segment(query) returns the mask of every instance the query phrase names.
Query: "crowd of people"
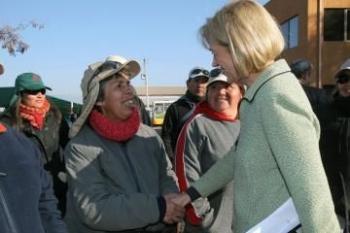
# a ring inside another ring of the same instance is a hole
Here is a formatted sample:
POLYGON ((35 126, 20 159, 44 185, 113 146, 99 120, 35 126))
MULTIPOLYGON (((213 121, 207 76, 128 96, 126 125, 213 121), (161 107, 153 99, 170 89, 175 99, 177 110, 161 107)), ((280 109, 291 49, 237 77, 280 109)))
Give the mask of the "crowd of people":
MULTIPOLYGON (((278 25, 264 7, 253 0, 239 0, 227 4, 206 21, 199 31, 203 46, 213 53, 212 70, 195 66, 188 74, 186 94, 168 107, 160 136, 151 126, 149 116, 130 81, 141 72, 137 61, 114 55, 88 65, 81 81, 83 101, 82 110, 71 125, 67 124, 58 108, 48 100, 46 93, 52 89, 45 85, 40 75, 29 72, 18 75, 15 81, 15 92, 8 107, 0 116, 0 232, 9 233, 33 232, 38 233, 100 233, 104 232, 139 233, 283 233, 292 232, 325 233, 348 232, 350 185, 350 59, 345 61, 334 75, 336 86, 331 94, 310 85, 313 66, 307 59, 298 59, 289 64, 279 57, 284 48, 284 40, 278 25)), ((0 75, 5 69, 0 63, 0 75)))

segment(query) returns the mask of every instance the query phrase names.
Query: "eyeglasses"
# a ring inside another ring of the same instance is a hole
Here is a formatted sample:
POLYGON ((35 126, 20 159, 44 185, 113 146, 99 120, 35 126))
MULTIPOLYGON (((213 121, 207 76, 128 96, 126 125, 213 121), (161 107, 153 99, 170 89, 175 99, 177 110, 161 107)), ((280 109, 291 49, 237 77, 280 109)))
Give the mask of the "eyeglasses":
POLYGON ((46 89, 42 89, 38 90, 26 90, 22 91, 22 93, 30 95, 37 95, 38 93, 42 93, 40 94, 45 95, 46 93, 46 89))
POLYGON ((219 76, 219 75, 223 73, 223 70, 220 68, 215 68, 211 70, 209 74, 209 75, 211 78, 215 78, 219 76))
POLYGON ((209 75, 209 71, 208 71, 204 69, 196 69, 192 70, 189 76, 191 78, 193 78, 195 76, 202 76, 200 75, 204 76, 208 76, 209 75))
POLYGON ((350 76, 344 75, 342 76, 340 76, 338 77, 336 82, 340 84, 344 84, 350 81, 350 76))

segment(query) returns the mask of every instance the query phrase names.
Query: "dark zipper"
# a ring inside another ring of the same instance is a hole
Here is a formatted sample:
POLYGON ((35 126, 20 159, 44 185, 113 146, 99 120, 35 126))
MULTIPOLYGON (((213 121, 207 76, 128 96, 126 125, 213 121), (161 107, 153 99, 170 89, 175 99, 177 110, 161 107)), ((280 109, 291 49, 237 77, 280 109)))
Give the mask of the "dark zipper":
MULTIPOLYGON (((2 190, 0 187, 0 204, 2 205, 6 218, 10 231, 10 233, 16 233, 18 232, 15 226, 14 222, 12 218, 8 207, 2 190)), ((6 173, 0 172, 0 177, 6 177, 7 175, 6 173)))

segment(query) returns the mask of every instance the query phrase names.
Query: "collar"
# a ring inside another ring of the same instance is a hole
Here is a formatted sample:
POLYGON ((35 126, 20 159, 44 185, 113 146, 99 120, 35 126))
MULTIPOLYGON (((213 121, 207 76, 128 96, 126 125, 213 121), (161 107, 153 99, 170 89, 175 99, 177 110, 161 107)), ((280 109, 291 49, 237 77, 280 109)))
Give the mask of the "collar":
POLYGON ((258 77, 256 81, 248 88, 243 99, 249 101, 247 102, 251 102, 253 101, 255 96, 262 86, 263 86, 269 81, 274 78, 275 78, 284 73, 286 73, 290 72, 290 68, 287 63, 284 59, 279 59, 271 65, 264 70, 258 77))
POLYGON ((188 99, 192 102, 197 103, 201 101, 201 98, 198 96, 192 94, 192 92, 191 94, 189 90, 187 90, 184 96, 184 97, 188 99))

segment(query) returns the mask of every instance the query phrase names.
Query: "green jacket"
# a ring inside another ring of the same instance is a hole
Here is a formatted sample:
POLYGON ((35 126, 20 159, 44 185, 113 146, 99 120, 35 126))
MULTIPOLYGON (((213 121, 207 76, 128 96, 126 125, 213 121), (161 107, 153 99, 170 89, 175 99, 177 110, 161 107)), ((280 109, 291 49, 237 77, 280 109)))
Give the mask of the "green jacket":
POLYGON ((318 121, 302 88, 284 60, 279 60, 269 67, 260 75, 255 83, 247 90, 240 107, 241 130, 236 150, 229 153, 225 158, 221 160, 201 179, 192 186, 202 195, 206 196, 221 187, 234 177, 235 181, 234 197, 235 223, 235 231, 239 233, 245 232, 268 216, 291 196, 293 200, 302 225, 302 231, 309 233, 331 233, 340 232, 339 224, 335 214, 327 180, 322 164, 318 145, 320 130, 318 121))

